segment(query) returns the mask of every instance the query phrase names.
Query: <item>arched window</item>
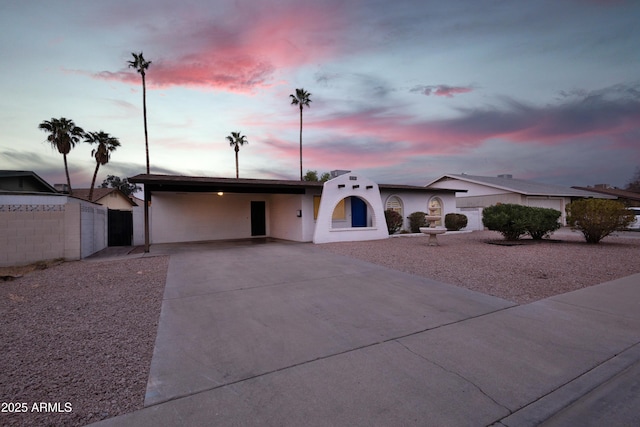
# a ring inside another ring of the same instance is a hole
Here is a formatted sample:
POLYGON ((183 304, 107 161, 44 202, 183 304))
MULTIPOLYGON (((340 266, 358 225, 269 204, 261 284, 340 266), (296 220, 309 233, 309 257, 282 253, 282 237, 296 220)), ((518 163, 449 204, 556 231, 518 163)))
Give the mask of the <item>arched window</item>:
POLYGON ((392 210, 397 212, 403 217, 404 217, 403 212, 403 207, 402 202, 400 198, 396 196, 392 196, 387 199, 385 206, 385 210, 392 210))

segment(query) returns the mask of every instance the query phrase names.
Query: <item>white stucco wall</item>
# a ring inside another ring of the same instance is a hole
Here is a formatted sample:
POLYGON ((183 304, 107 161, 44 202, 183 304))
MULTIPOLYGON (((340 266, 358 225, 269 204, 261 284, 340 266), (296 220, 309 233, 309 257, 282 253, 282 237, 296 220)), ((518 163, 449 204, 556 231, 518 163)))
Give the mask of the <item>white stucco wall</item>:
POLYGON ((314 243, 321 243, 347 241, 357 241, 374 240, 388 238, 388 233, 379 188, 376 183, 355 173, 346 173, 324 183, 313 240, 314 243), (335 228, 332 219, 333 212, 337 204, 344 198, 357 197, 365 201, 367 205, 367 223, 371 226, 363 227, 335 228))
POLYGON ((270 227, 268 227, 270 231, 270 237, 294 241, 304 241, 303 232, 303 222, 308 220, 309 212, 307 211, 305 216, 302 207, 302 195, 276 194, 269 196, 270 202, 270 227), (298 211, 301 211, 301 217, 297 216, 298 211))
POLYGON ((454 194, 426 192, 405 192, 399 191, 381 190, 381 195, 383 206, 386 206, 387 200, 394 196, 400 199, 403 207, 403 230, 410 230, 408 216, 414 212, 423 212, 428 213, 429 202, 433 197, 440 199, 442 206, 442 220, 444 226, 444 215, 456 212, 456 198, 454 194))
POLYGON ((266 201, 266 218, 267 236, 270 231, 270 221, 268 195, 224 193, 221 197, 214 193, 173 193, 157 192, 152 194, 152 202, 150 211, 151 243, 161 243, 251 238, 251 201, 266 201))
POLYGON ((121 194, 117 192, 113 192, 95 202, 99 203, 109 209, 118 210, 124 210, 131 211, 133 207, 128 199, 121 194))

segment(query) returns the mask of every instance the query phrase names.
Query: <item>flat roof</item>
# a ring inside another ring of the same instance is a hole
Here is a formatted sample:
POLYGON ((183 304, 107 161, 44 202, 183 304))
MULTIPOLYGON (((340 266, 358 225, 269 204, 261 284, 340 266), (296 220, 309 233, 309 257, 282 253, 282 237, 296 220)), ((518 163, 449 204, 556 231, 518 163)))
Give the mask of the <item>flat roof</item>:
MULTIPOLYGON (((193 192, 224 192, 247 193, 280 194, 305 194, 307 189, 322 189, 325 182, 313 181, 287 180, 259 179, 185 176, 153 174, 140 174, 127 179, 130 183, 143 184, 150 191, 193 192)), ((449 193, 467 190, 438 189, 421 186, 390 184, 377 184, 381 190, 394 191, 409 191, 435 193, 449 193)))

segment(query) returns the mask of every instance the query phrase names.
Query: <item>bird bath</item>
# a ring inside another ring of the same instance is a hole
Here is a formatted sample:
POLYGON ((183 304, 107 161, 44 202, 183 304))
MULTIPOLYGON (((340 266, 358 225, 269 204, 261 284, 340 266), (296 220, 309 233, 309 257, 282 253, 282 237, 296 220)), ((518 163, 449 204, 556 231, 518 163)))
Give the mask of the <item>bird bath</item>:
POLYGON ((446 228, 441 226, 435 226, 436 221, 441 220, 441 216, 435 215, 425 215, 425 220, 429 223, 429 227, 420 227, 419 230, 424 234, 429 235, 428 246, 438 246, 437 235, 441 234, 446 232, 446 228))

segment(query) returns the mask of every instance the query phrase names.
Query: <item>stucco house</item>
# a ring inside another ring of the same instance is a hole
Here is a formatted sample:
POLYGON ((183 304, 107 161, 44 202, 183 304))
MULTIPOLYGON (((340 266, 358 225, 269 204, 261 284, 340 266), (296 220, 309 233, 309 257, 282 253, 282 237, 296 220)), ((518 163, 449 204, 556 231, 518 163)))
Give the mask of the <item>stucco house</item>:
POLYGON ((129 182, 144 185, 147 200, 151 201, 149 240, 151 244, 162 243, 269 237, 293 241, 322 243, 334 241, 379 239, 388 237, 384 209, 396 209, 405 217, 416 211, 427 211, 429 206, 437 207, 443 218, 446 213, 455 212, 455 190, 404 185, 378 184, 357 173, 346 172, 324 183, 319 182, 284 180, 250 179, 143 174, 128 178, 129 182))
POLYGON ((45 181, 33 171, 0 170, 0 192, 23 193, 46 193, 55 194, 59 192, 56 189, 45 181))
POLYGON ((460 174, 446 174, 426 184, 430 189, 449 188, 465 189, 466 193, 456 193, 456 205, 458 212, 467 215, 469 222, 467 229, 478 230, 483 229, 481 218, 483 208, 500 203, 507 203, 538 207, 551 208, 560 211, 562 224, 566 226, 566 214, 565 207, 573 200, 581 198, 615 198, 610 196, 589 191, 513 178, 512 175, 499 175, 495 177, 460 174))
MULTIPOLYGON (((93 189, 93 200, 90 201, 101 204, 109 209, 130 211, 137 205, 132 199, 128 197, 121 191, 115 188, 102 188, 98 187, 93 189)), ((73 189, 73 196, 85 200, 89 200, 90 188, 73 189)))
POLYGON ((617 200, 630 207, 640 207, 640 193, 633 191, 620 189, 615 187, 611 187, 606 184, 598 184, 594 186, 584 187, 575 186, 571 187, 576 189, 593 192, 610 196, 615 197, 617 200))

